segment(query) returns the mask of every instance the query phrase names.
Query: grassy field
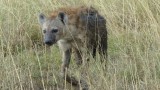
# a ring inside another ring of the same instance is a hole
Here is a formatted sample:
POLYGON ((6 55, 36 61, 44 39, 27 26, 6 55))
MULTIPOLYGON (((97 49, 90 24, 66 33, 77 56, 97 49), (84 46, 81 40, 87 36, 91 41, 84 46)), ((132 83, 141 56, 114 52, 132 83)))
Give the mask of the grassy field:
MULTIPOLYGON (((76 89, 67 83, 63 85, 64 81, 60 76, 61 56, 57 46, 51 47, 51 51, 49 53, 43 44, 42 38, 42 34, 41 29, 38 23, 38 19, 37 17, 39 13, 43 12, 47 15, 51 13, 55 9, 59 7, 68 6, 73 6, 82 5, 93 6, 97 8, 102 15, 104 15, 107 20, 107 24, 109 35, 108 59, 107 70, 103 71, 101 67, 100 60, 95 60, 91 58, 90 62, 88 67, 84 66, 78 69, 77 69, 74 61, 72 60, 70 67, 70 71, 76 77, 85 79, 89 86, 90 90, 160 90, 160 0, 45 0, 0 0, 0 90, 64 90, 72 90, 76 89), (86 74, 83 75, 79 74, 82 72, 86 74)), ((98 55, 97 59, 101 58, 98 55)))

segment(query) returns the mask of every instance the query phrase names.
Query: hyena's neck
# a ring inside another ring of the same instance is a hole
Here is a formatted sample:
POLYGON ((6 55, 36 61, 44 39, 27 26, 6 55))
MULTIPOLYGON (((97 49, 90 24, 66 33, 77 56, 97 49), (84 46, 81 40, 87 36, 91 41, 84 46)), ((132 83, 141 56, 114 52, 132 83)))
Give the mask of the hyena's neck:
POLYGON ((64 32, 63 40, 71 41, 75 39, 79 39, 78 38, 77 36, 80 34, 78 29, 73 25, 68 25, 66 30, 64 32))

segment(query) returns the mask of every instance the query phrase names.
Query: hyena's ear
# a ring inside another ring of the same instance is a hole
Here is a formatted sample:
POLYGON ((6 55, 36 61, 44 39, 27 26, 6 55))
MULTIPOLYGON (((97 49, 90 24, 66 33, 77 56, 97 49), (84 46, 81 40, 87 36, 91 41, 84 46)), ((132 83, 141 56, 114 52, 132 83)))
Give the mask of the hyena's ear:
POLYGON ((62 22, 65 26, 68 22, 68 18, 67 14, 63 12, 59 12, 58 17, 62 22))
POLYGON ((40 13, 38 17, 39 18, 39 22, 42 26, 43 24, 46 20, 46 16, 42 13, 40 13))

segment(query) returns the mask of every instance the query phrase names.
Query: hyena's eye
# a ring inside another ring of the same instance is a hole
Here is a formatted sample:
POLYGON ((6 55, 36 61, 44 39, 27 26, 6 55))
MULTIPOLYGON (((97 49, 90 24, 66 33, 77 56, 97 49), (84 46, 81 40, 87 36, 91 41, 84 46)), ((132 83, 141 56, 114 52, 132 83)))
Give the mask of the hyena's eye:
POLYGON ((46 30, 43 30, 43 33, 46 33, 46 30))
POLYGON ((54 33, 58 32, 58 29, 52 29, 51 32, 54 33))

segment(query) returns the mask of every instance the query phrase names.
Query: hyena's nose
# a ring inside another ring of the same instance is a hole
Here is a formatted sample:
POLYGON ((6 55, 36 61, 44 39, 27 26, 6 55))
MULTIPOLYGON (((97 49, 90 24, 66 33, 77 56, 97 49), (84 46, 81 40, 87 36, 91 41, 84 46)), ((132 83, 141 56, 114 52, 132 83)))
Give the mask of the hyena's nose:
POLYGON ((52 41, 48 40, 49 41, 45 41, 45 44, 50 45, 54 44, 53 43, 52 41))

